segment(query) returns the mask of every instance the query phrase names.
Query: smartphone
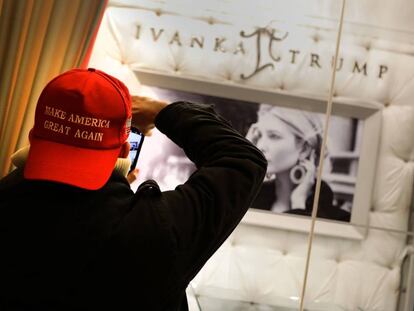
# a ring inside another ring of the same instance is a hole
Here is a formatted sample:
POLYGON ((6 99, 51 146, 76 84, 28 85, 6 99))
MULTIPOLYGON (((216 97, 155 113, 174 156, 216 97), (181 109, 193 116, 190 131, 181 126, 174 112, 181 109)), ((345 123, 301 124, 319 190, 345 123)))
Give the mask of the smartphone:
POLYGON ((131 126, 130 134, 129 135, 128 140, 130 144, 130 150, 129 157, 130 155, 131 164, 130 168, 128 172, 130 172, 134 169, 135 169, 139 155, 144 139, 144 135, 136 128, 131 126))

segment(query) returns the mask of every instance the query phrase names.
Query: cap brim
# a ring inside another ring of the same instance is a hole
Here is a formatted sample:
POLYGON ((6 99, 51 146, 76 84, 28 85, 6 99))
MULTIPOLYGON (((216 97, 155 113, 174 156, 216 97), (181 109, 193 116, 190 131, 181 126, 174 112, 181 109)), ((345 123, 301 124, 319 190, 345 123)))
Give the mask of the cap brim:
POLYGON ((96 190, 102 187, 108 181, 120 152, 120 148, 112 149, 88 149, 35 138, 31 137, 29 154, 24 169, 24 177, 28 179, 37 179, 58 182, 90 190, 96 190))

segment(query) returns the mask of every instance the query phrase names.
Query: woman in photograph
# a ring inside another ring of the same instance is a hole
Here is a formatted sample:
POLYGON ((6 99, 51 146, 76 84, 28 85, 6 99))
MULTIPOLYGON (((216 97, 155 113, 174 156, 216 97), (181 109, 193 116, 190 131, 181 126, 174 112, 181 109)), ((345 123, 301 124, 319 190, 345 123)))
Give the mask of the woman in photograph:
MULTIPOLYGON (((253 142, 263 153, 268 161, 267 175, 260 192, 251 207, 257 209, 268 210, 278 213, 287 213, 305 215, 311 215, 316 184, 316 168, 319 162, 323 130, 321 120, 317 114, 270 105, 262 104, 259 109, 257 122, 252 124, 247 134, 247 138, 253 142)), ((319 200, 318 217, 344 221, 350 221, 350 213, 341 209, 333 203, 334 199, 333 192, 327 183, 322 180, 319 200)))

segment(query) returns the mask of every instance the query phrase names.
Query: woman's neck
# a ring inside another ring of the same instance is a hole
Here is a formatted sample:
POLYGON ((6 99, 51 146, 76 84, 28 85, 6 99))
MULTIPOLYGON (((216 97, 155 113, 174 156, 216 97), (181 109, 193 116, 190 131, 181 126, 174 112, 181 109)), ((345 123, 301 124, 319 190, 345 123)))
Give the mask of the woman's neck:
POLYGON ((289 175, 289 171, 285 171, 277 174, 275 184, 275 193, 277 198, 272 207, 272 211, 277 212, 284 212, 290 209, 291 201, 290 203, 291 198, 291 194, 293 189, 295 185, 291 181, 289 175))

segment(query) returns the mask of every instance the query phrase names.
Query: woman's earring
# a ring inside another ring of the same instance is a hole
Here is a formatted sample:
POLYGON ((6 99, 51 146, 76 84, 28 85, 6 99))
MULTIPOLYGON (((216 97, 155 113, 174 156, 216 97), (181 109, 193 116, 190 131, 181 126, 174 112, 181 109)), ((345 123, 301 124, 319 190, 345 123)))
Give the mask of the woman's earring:
POLYGON ((276 178, 276 174, 274 173, 266 173, 264 181, 270 181, 275 179, 276 178))
POLYGON ((292 182, 292 183, 296 184, 300 184, 303 180, 306 174, 306 170, 304 166, 299 164, 296 164, 291 170, 289 175, 292 182))

